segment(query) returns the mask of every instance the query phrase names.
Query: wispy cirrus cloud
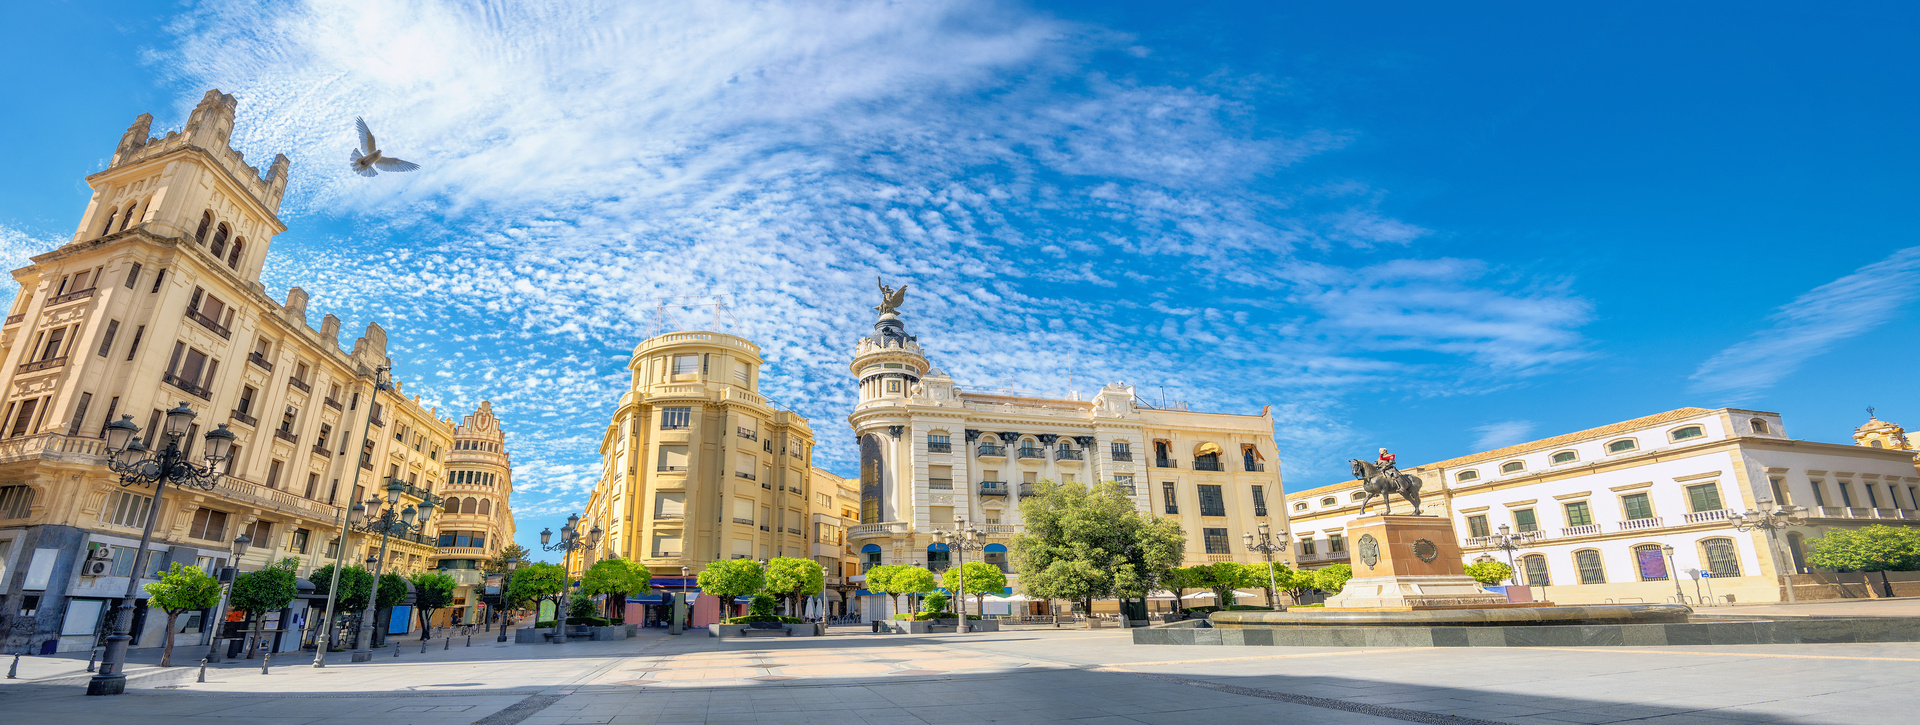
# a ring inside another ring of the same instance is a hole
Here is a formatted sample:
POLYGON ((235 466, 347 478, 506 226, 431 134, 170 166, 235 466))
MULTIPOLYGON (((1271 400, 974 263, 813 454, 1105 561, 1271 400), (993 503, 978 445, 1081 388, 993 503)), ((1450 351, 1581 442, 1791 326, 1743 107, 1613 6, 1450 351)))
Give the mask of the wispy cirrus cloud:
POLYGON ((1474 427, 1473 430, 1477 435, 1473 445, 1474 450, 1491 450, 1517 444, 1527 441, 1537 426, 1536 422, 1524 420, 1513 420, 1492 423, 1474 427))
POLYGON ((1890 321, 1900 310, 1920 295, 1920 247, 1908 247, 1833 281, 1810 290, 1781 307, 1768 318, 1772 324, 1703 362, 1690 378, 1692 391, 1723 394, 1731 402, 1749 399, 1793 373, 1813 357, 1830 351, 1836 343, 1862 335, 1890 321))
MULTIPOLYGON (((1272 401, 1290 471, 1335 467, 1356 434, 1326 410, 1354 386, 1390 387, 1479 374, 1522 375, 1580 358, 1586 304, 1557 282, 1508 281, 1482 262, 1442 259, 1341 268, 1325 255, 1358 247, 1414 256, 1426 230, 1380 210, 1381 191, 1355 181, 1294 178, 1296 162, 1340 149, 1347 135, 1261 117, 1239 83, 1164 85, 1096 64, 1096 51, 1133 48, 1125 34, 1062 21, 1018 7, 961 3, 573 3, 560 8, 441 2, 393 4, 336 0, 290 5, 214 2, 181 19, 150 59, 188 84, 221 87, 242 99, 236 143, 256 158, 286 151, 295 165, 284 213, 293 227, 265 272, 269 288, 306 287, 314 310, 387 325, 409 390, 449 410, 491 399, 513 436, 524 510, 552 513, 580 503, 598 475, 599 432, 626 381, 625 354, 653 331, 656 300, 683 295, 726 294, 740 333, 764 347, 763 392, 814 420, 820 465, 846 469, 854 459, 841 423, 854 398, 844 365, 856 338, 870 328, 874 276, 912 283, 907 322, 943 368, 965 383, 1068 393, 1123 379, 1215 411, 1253 413, 1272 401), (366 115, 387 148, 426 167, 416 174, 362 179, 346 169, 353 116, 366 115), (351 226, 346 234, 300 232, 309 225, 351 226), (1434 355, 1416 365, 1395 356, 1410 350, 1434 355)), ((694 313, 680 313, 678 325, 709 326, 694 313)))

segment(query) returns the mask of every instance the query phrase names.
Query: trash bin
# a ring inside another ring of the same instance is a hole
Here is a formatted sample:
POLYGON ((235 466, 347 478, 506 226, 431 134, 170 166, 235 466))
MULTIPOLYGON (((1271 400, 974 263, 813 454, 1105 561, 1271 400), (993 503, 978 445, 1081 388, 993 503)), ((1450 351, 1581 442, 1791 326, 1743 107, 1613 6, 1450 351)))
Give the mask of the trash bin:
POLYGON ((881 622, 878 620, 874 620, 871 624, 873 633, 881 633, 881 622))

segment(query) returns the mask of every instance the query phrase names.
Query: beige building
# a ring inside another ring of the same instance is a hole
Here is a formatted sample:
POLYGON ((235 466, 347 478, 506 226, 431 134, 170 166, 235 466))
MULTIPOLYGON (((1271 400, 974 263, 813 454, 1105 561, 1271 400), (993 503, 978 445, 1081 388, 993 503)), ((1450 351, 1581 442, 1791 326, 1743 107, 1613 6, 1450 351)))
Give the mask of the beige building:
POLYGON ((810 471, 809 495, 810 541, 813 558, 821 564, 826 573, 823 594, 827 614, 840 615, 851 611, 852 592, 859 588, 853 580, 860 572, 857 554, 849 545, 845 530, 858 523, 859 492, 857 480, 844 478, 814 466, 810 471))
POLYGON ((604 469, 579 528, 584 533, 597 524, 604 532, 590 558, 571 557, 574 569, 611 555, 639 561, 654 573, 657 586, 678 586, 682 566, 698 573, 710 560, 813 556, 807 534, 809 503, 807 487, 813 442, 809 421, 796 413, 780 409, 757 392, 762 361, 758 346, 742 338, 718 332, 687 331, 656 336, 637 345, 631 360, 632 384, 615 411, 600 446, 604 469))
POLYGON ((443 486, 435 491, 443 496, 443 507, 437 519, 437 568, 454 578, 459 587, 445 615, 435 615, 440 624, 481 621, 486 612, 481 609, 480 595, 484 593, 486 563, 514 541, 515 523, 508 503, 512 490, 512 469, 503 431, 487 400, 455 427, 451 447, 445 451, 446 472, 443 486))
MULTIPOLYGON (((326 314, 317 329, 309 323, 306 292, 294 287, 283 302, 268 297, 258 279, 273 236, 285 229, 275 215, 287 180, 288 161, 278 156, 264 177, 229 146, 236 101, 214 90, 193 110, 183 130, 151 138, 146 114, 126 132, 106 169, 85 179, 94 192, 71 241, 12 273, 20 286, 0 334, 0 370, 6 398, 0 408, 0 622, 9 652, 89 649, 130 576, 150 577, 177 561, 211 570, 226 564, 234 540, 244 532, 252 541, 242 571, 293 556, 302 574, 331 561, 347 505, 383 490, 386 479, 402 482, 404 505, 416 505, 441 482, 455 427, 394 387, 372 402, 374 371, 388 365, 385 331, 371 323, 348 351, 339 346, 340 321, 326 314), (155 489, 121 485, 103 459, 102 431, 108 422, 129 415, 153 447, 164 411, 183 402, 198 414, 185 444, 198 447, 205 432, 226 425, 238 438, 212 491, 168 487, 154 521, 153 552, 145 572, 135 572, 135 553, 155 489), (107 565, 84 566, 94 549, 107 565)), ((430 567, 437 553, 430 534, 391 541, 388 570, 414 571, 430 567)), ((136 646, 157 646, 164 617, 145 615, 144 602, 136 611, 136 646)), ((362 560, 379 539, 356 534, 346 552, 349 563, 362 560)), ((180 618, 187 643, 204 629, 201 612, 180 618)))
MULTIPOLYGON (((1288 520, 1292 538, 1286 557, 1291 568, 1316 569, 1335 564, 1351 564, 1351 551, 1345 533, 1347 523, 1362 515, 1383 513, 1387 509, 1378 495, 1362 509, 1366 496, 1358 480, 1349 480, 1335 484, 1287 494, 1288 520)), ((1432 480, 1423 484, 1421 512, 1428 515, 1447 516, 1445 491, 1432 480)), ((1401 498, 1395 495, 1392 504, 1394 514, 1409 514, 1413 509, 1401 498)), ((1422 475, 1420 469, 1406 469, 1407 474, 1422 475)))
MULTIPOLYGON (((859 379, 859 402, 848 420, 859 442, 861 523, 848 530, 864 569, 878 564, 907 564, 942 570, 952 564, 950 553, 933 541, 933 531, 953 528, 962 515, 986 534, 985 561, 1008 567, 1008 542, 1021 523, 1018 504, 1041 481, 1116 482, 1130 491, 1140 511, 1177 519, 1188 536, 1186 564, 1264 561, 1260 554, 1243 549, 1240 536, 1264 522, 1283 532, 1287 527, 1271 414, 1243 415, 1192 412, 1183 404, 1153 408, 1137 400, 1131 387, 1113 383, 1086 400, 964 390, 932 364, 896 314, 882 314, 872 335, 859 340, 849 371, 859 379)), ((862 612, 870 618, 887 616, 888 597, 869 596, 862 612)))

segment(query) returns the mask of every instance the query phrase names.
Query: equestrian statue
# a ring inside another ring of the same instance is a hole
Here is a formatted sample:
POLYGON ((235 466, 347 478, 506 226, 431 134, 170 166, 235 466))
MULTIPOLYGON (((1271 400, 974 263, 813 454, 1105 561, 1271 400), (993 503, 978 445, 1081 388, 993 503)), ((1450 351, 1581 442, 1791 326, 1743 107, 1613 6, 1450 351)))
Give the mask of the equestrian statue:
POLYGON ((1395 456, 1381 447, 1377 461, 1351 459, 1350 463, 1354 477, 1361 482, 1366 495, 1361 508, 1363 513, 1373 497, 1379 495, 1386 507, 1385 514, 1391 515, 1391 494, 1398 494, 1413 506, 1415 515, 1420 515, 1420 496, 1421 478, 1400 472, 1395 464, 1395 456))

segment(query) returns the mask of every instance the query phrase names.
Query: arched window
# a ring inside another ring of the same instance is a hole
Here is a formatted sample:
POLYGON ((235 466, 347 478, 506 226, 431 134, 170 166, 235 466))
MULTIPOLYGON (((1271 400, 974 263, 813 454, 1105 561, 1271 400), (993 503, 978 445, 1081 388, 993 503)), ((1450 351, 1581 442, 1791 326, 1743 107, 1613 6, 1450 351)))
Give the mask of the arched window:
POLYGON ((939 572, 948 569, 951 565, 951 553, 946 544, 935 543, 929 545, 927 549, 927 568, 932 571, 939 572))
POLYGON ((1004 573, 1010 573, 1008 558, 1008 551, 1005 545, 995 543, 985 545, 983 556, 984 562, 998 568, 1004 573))
POLYGON ((105 223, 104 227, 101 232, 101 237, 114 232, 114 223, 118 215, 118 210, 116 209, 110 211, 105 223))
POLYGON ((1658 544, 1643 544, 1632 547, 1637 574, 1642 581, 1663 581, 1669 578, 1667 563, 1662 547, 1658 544))
POLYGON ((1477 470, 1465 470, 1456 474, 1456 481, 1461 482, 1476 481, 1479 477, 1477 470))
POLYGON ((445 509, 445 513, 449 513, 456 514, 460 512, 461 501, 461 497, 451 497, 446 500, 443 505, 445 509))
POLYGON ((1504 474, 1522 472, 1526 470, 1524 461, 1510 461, 1501 465, 1499 471, 1504 474))
POLYGON ((210 249, 215 250, 213 253, 217 259, 226 250, 226 243, 230 235, 230 229, 227 224, 221 223, 216 228, 211 244, 210 249))
POLYGON ((882 551, 880 546, 876 544, 867 544, 862 547, 860 563, 862 574, 870 569, 881 564, 882 560, 882 551))
POLYGON ((244 238, 238 238, 234 242, 228 255, 226 261, 230 268, 237 269, 242 255, 245 242, 244 238))
POLYGON ((1588 550, 1575 551, 1574 555, 1580 579, 1581 584, 1600 584, 1606 582, 1604 570, 1600 553, 1596 550, 1588 550))
POLYGON ((478 513, 483 516, 487 516, 491 514, 490 500, 483 499, 479 501, 478 513))
POLYGON ((1356 491, 1351 494, 1351 501, 1361 501, 1365 500, 1367 496, 1366 492, 1363 490, 1361 491, 1356 491))
POLYGON ((1753 432, 1757 434, 1770 434, 1770 427, 1765 419, 1754 418, 1750 420, 1750 425, 1753 432))
POLYGON ((466 514, 473 514, 478 513, 478 499, 474 497, 469 497, 463 500, 461 513, 466 514))
POLYGON ((1882 441, 1878 440, 1871 440, 1870 443, 1870 447, 1875 448, 1884 448, 1882 441))
POLYGON ((1677 442, 1683 440, 1703 436, 1704 432, 1701 426, 1694 425, 1680 428, 1670 432, 1670 440, 1677 442))
POLYGON ((1296 502, 1294 505, 1294 510, 1299 511, 1306 511, 1308 508, 1308 504, 1304 502, 1296 502))
POLYGON ((1546 557, 1540 554, 1531 554, 1522 557, 1520 561, 1522 569, 1525 573, 1525 584, 1529 586, 1550 586, 1550 579, 1546 557))
POLYGON ((1578 455, 1576 451, 1570 450, 1566 450, 1554 453, 1551 457, 1551 463, 1556 464, 1562 464, 1578 461, 1578 455))
POLYGON ((1337 506, 1337 498, 1329 496, 1321 499, 1320 504, 1323 506, 1337 506))
POLYGON ((1606 449, 1608 453, 1618 453, 1630 451, 1637 449, 1637 440, 1630 438, 1623 438, 1611 442, 1607 444, 1606 449))
POLYGON ((1741 576, 1738 552, 1732 539, 1727 538, 1704 539, 1701 543, 1707 568, 1714 578, 1741 576))
POLYGON ((210 211, 205 211, 195 232, 194 239, 197 244, 204 244, 208 233, 213 223, 213 217, 210 211))
POLYGON ((120 228, 124 232, 133 222, 136 219, 139 206, 139 202, 129 203, 122 220, 120 228))

